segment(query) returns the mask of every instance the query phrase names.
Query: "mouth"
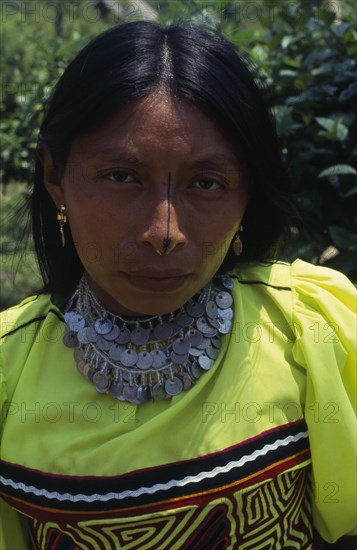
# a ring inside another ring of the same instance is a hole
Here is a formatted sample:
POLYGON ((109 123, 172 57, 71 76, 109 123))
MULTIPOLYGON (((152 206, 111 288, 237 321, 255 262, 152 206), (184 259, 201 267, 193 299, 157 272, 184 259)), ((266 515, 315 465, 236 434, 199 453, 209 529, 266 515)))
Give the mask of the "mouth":
POLYGON ((190 275, 180 270, 174 270, 158 271, 149 269, 128 273, 124 273, 129 283, 136 288, 142 290, 158 292, 167 291, 173 291, 182 286, 190 275))

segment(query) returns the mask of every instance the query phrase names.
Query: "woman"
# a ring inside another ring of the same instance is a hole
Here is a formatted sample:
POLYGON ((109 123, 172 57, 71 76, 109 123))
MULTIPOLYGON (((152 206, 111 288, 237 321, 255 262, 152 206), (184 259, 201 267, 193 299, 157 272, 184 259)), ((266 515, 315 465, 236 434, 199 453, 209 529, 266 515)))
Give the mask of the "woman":
POLYGON ((164 29, 154 23, 138 22, 114 28, 96 38, 71 63, 57 85, 41 129, 31 206, 34 240, 45 284, 44 291, 4 313, 3 376, 2 388, 4 412, 1 454, 4 548, 18 547, 53 548, 211 549, 216 548, 318 548, 320 538, 330 542, 353 533, 353 399, 351 358, 353 286, 341 274, 299 261, 289 264, 277 261, 293 214, 273 127, 252 77, 230 45, 219 37, 191 27, 175 26, 164 29))

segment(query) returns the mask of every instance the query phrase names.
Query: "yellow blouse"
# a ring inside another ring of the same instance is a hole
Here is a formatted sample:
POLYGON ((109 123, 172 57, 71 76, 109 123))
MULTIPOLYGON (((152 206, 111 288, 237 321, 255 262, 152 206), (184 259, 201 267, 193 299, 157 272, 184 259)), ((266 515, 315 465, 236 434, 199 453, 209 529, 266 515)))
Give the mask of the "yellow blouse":
POLYGON ((243 264, 233 271, 234 322, 230 334, 223 337, 223 345, 213 368, 203 374, 193 387, 169 400, 133 405, 98 392, 76 369, 72 351, 63 345, 64 322, 60 304, 48 295, 34 296, 1 314, 0 396, 2 405, 0 463, 1 523, 0 549, 28 548, 29 531, 37 548, 56 548, 65 537, 69 548, 177 549, 208 548, 220 541, 220 548, 236 548, 254 542, 256 548, 314 548, 316 531, 329 543, 347 534, 356 534, 356 404, 355 375, 356 290, 343 274, 298 260, 293 263, 243 264))

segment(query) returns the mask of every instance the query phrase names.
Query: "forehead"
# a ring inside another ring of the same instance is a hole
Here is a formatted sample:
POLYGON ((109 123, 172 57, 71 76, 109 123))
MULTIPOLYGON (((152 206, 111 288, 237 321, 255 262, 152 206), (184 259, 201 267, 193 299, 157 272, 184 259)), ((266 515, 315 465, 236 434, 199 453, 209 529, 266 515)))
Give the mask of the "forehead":
POLYGON ((210 118, 188 102, 174 98, 163 92, 157 92, 144 99, 133 102, 113 115, 111 119, 95 130, 80 137, 74 142, 72 151, 85 152, 92 157, 110 155, 114 153, 117 148, 124 149, 133 155, 144 154, 153 150, 164 154, 179 153, 185 155, 191 155, 198 154, 203 151, 207 154, 224 155, 231 158, 232 162, 236 162, 236 156, 233 147, 214 122, 210 118))

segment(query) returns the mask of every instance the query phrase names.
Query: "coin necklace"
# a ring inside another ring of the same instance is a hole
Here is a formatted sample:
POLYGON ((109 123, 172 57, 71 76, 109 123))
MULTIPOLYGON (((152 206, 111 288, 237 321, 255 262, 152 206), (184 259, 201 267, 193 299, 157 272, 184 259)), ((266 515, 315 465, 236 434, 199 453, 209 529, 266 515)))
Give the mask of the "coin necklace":
POLYGON ((111 394, 115 398, 135 404, 144 403, 152 400, 157 401, 174 396, 191 387, 201 376, 204 372, 210 370, 219 354, 221 346, 221 335, 231 331, 233 314, 232 305, 233 301, 230 291, 234 285, 232 279, 226 275, 217 277, 179 309, 170 313, 139 319, 125 318, 105 310, 93 294, 84 275, 69 303, 64 316, 66 327, 63 341, 66 346, 74 349, 74 356, 79 372, 92 382, 98 392, 111 394))

